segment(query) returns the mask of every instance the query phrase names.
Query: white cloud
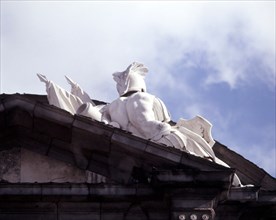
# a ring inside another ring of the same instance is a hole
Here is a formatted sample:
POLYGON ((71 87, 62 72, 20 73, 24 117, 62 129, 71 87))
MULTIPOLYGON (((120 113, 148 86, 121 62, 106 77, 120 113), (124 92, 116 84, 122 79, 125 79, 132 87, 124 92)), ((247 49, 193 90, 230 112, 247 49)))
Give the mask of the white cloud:
POLYGON ((275 35, 274 2, 233 2, 157 2, 148 2, 36 2, 1 2, 3 14, 2 42, 3 62, 2 72, 4 84, 2 90, 11 91, 9 75, 16 75, 19 68, 26 80, 33 81, 33 74, 38 71, 45 71, 55 80, 62 81, 56 75, 72 73, 73 77, 83 76, 79 80, 95 90, 101 89, 101 82, 110 81, 112 72, 125 67, 132 61, 137 60, 144 62, 154 69, 158 70, 158 79, 155 75, 154 83, 159 84, 169 84, 170 88, 175 87, 175 81, 166 71, 182 60, 184 53, 192 53, 197 50, 206 53, 207 65, 213 68, 214 72, 210 73, 205 82, 210 83, 226 82, 232 87, 236 86, 239 81, 247 81, 251 76, 246 70, 249 59, 253 56, 257 56, 267 68, 267 73, 256 73, 269 84, 274 83, 275 65, 275 35), (91 75, 97 75, 88 85, 87 78, 92 79, 91 75), (235 42, 231 42, 230 38, 234 38, 235 42), (236 45, 240 43, 245 45, 236 45))

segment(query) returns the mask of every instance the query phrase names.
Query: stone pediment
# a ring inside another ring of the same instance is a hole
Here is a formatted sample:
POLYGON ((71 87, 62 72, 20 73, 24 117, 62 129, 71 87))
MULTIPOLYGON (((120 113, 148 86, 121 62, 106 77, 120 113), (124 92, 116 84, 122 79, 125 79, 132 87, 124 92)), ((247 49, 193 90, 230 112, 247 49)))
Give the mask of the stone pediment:
POLYGON ((162 220, 173 219, 228 219, 232 220, 241 219, 268 219, 272 216, 276 217, 275 206, 275 179, 251 162, 216 141, 213 148, 218 158, 222 159, 237 170, 228 168, 180 150, 155 143, 133 135, 128 132, 82 116, 73 115, 65 111, 48 104, 46 96, 40 95, 15 95, 0 95, 0 219, 118 219, 158 219, 162 220), (244 184, 254 183, 256 187, 231 187, 234 172, 237 172, 244 184), (7 174, 9 178, 2 177, 7 174))
POLYGON ((49 105, 41 101, 42 97, 37 96, 17 95, 11 95, 2 99, 1 112, 1 116, 2 126, 1 131, 2 146, 20 146, 31 151, 62 161, 67 162, 81 169, 95 172, 120 183, 127 183, 132 177, 133 167, 139 173, 144 172, 145 175, 150 175, 152 169, 188 168, 194 171, 193 175, 200 170, 207 171, 227 171, 229 174, 229 169, 219 165, 170 147, 163 146, 141 138, 134 136, 127 132, 88 118, 81 116, 72 115, 65 111, 49 105))
MULTIPOLYGON (((176 183, 195 184, 217 184, 225 187, 229 186, 235 169, 230 169, 207 160, 190 154, 171 147, 164 146, 135 136, 130 133, 125 131, 82 116, 73 115, 65 111, 48 104, 46 96, 40 95, 16 95, 1 95, 0 112, 0 131, 1 150, 10 148, 14 146, 19 146, 30 151, 61 161, 68 163, 79 169, 94 172, 118 183, 143 182, 148 182, 151 178, 161 184, 172 182, 176 183)), ((275 179, 254 164, 217 142, 214 147, 215 153, 232 167, 235 167, 244 184, 254 184, 265 189, 275 189, 275 179), (249 168, 253 172, 248 172, 249 168)))

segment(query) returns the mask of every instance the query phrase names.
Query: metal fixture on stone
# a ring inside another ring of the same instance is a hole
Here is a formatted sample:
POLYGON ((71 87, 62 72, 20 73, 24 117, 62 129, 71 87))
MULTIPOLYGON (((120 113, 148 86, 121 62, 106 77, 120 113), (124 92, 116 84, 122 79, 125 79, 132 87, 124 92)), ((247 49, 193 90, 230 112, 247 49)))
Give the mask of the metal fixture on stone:
POLYGON ((202 216, 202 220, 209 220, 210 218, 208 214, 203 214, 202 216))

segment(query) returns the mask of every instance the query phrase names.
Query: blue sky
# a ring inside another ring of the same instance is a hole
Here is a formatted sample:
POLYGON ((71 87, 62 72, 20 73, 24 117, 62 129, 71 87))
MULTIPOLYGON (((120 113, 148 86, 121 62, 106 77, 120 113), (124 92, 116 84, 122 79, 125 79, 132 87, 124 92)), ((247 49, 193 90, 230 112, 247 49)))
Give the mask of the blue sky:
POLYGON ((276 177, 275 114, 275 1, 103 1, 5 1, 1 0, 1 93, 28 93, 45 94, 45 86, 36 78, 36 73, 41 72, 61 86, 69 89, 63 75, 67 75, 78 82, 93 98, 109 102, 118 97, 111 73, 125 69, 132 61, 143 62, 149 69, 146 81, 149 92, 161 98, 169 109, 173 119, 177 121, 180 117, 188 119, 198 114, 208 119, 213 125, 213 137, 269 172, 272 176, 276 177))

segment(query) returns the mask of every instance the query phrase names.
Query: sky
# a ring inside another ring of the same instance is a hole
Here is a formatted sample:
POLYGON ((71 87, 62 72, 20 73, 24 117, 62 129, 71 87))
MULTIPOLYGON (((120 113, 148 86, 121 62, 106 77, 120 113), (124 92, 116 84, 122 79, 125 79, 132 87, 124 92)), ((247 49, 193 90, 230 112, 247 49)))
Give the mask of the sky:
POLYGON ((36 73, 42 73, 63 88, 71 90, 63 75, 71 77, 94 99, 110 102, 118 97, 112 73, 125 70, 128 65, 135 61, 143 63, 150 70, 146 77, 147 91, 163 100, 175 122, 180 118, 190 119, 198 115, 203 116, 213 124, 212 132, 214 139, 261 167, 274 177, 276 176, 275 110, 275 83, 276 79, 275 68, 275 1, 133 1, 9 1, 1 0, 1 64, 0 93, 12 94, 17 93, 46 94, 45 87, 37 78, 36 73))

